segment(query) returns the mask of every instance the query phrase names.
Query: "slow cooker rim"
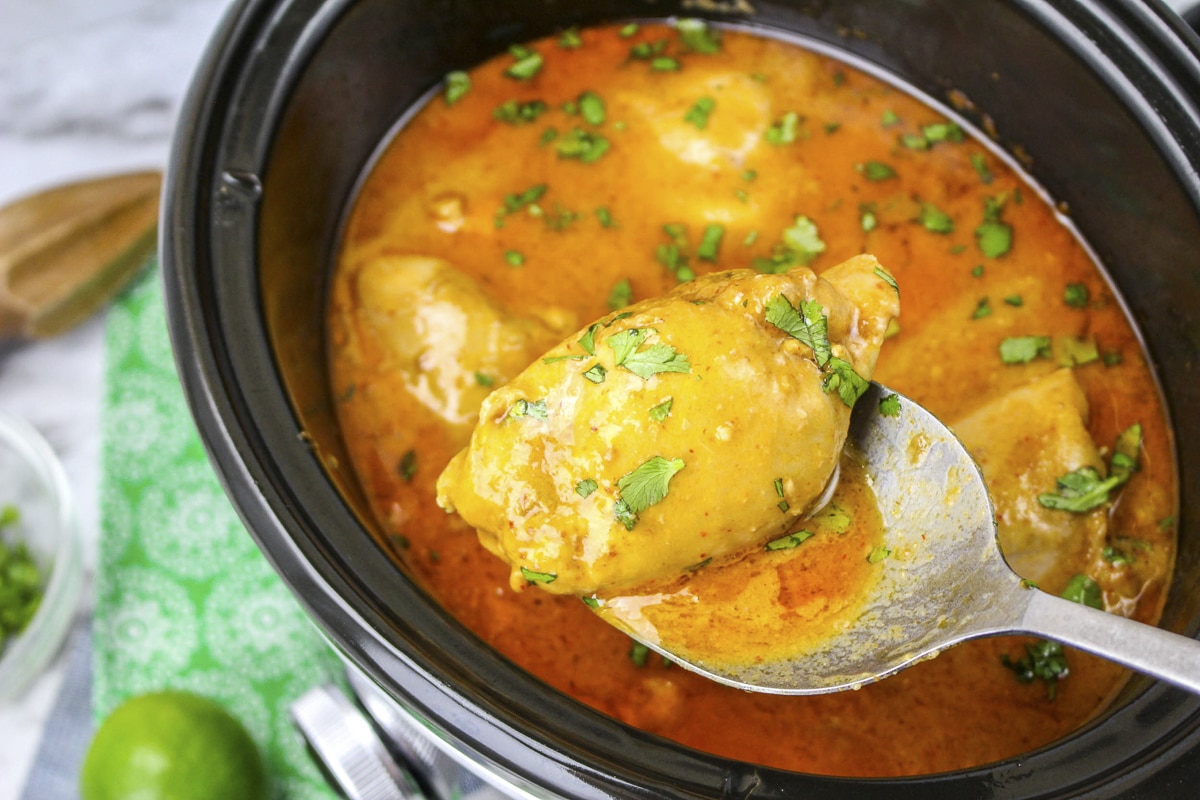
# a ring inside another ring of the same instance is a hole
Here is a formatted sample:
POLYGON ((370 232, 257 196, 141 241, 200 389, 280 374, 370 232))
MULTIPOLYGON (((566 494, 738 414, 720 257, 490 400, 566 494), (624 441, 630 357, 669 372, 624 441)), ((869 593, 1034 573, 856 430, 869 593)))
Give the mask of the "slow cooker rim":
MULTIPOLYGON (((376 682, 395 683, 396 672, 429 684, 429 690, 457 703, 462 698, 396 648, 397 643, 380 636, 376 627, 367 625, 375 611, 346 598, 359 596, 339 570, 321 569, 311 560, 317 551, 304 552, 282 519, 296 510, 277 474, 278 465, 254 428, 254 416, 235 398, 237 387, 228 366, 214 357, 212 344, 228 338, 223 328, 230 323, 205 311, 213 294, 190 267, 193 256, 212 259, 203 241, 213 223, 214 203, 228 169, 221 169, 221 141, 227 119, 216 110, 230 108, 229 98, 236 97, 239 69, 254 57, 259 33, 284 7, 298 4, 287 0, 244 0, 230 12, 197 74, 176 138, 164 197, 161 247, 169 318, 181 376, 206 447, 218 473, 259 545, 341 650, 355 655, 354 661, 368 668, 376 682), (374 639, 354 635, 354 630, 374 633, 374 639)), ((588 776, 580 774, 583 763, 567 764, 535 743, 526 743, 531 754, 552 761, 561 772, 557 786, 661 796, 593 768, 588 776)), ((935 785, 973 787, 996 777, 996 768, 985 767, 964 772, 879 782, 880 796, 893 796, 903 784, 918 784, 926 794, 935 785)), ((844 793, 847 779, 804 775, 802 784, 810 793, 819 786, 844 793)), ((725 778, 749 771, 760 777, 792 774, 728 762, 725 778)), ((494 725, 494 720, 474 706, 471 721, 494 725)), ((662 748, 662 742, 634 731, 639 744, 662 748)), ((632 730, 608 720, 627 738, 632 730)), ((1024 767, 1030 767, 1039 754, 1031 754, 1024 767)))

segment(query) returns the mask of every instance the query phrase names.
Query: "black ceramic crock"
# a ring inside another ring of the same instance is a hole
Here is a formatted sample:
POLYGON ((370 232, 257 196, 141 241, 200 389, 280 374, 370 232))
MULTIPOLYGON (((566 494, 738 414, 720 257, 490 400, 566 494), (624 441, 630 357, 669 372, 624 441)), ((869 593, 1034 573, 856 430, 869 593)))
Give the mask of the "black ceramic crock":
POLYGON ((343 213, 375 151, 405 113, 453 69, 472 66, 510 44, 571 26, 642 17, 699 16, 792 37, 900 79, 937 102, 955 90, 974 104, 966 119, 996 132, 997 145, 1020 155, 1030 173, 1066 211, 1106 266, 1144 337, 1174 423, 1180 485, 1178 568, 1162 625, 1195 636, 1200 611, 1200 335, 1200 42, 1159 2, 1142 0, 569 0, 242 0, 229 14, 201 66, 179 125, 163 204, 162 251, 170 326, 185 388, 205 444, 227 491, 261 547, 331 641, 357 666, 460 753, 534 796, 601 797, 1007 798, 1057 796, 1191 798, 1200 782, 1200 700, 1146 679, 1133 679, 1111 710, 1076 735, 1020 758, 961 772, 896 780, 851 780, 789 773, 701 754, 617 723, 546 687, 488 648, 432 602, 374 542, 373 525, 344 457, 325 380, 325 291, 343 213))

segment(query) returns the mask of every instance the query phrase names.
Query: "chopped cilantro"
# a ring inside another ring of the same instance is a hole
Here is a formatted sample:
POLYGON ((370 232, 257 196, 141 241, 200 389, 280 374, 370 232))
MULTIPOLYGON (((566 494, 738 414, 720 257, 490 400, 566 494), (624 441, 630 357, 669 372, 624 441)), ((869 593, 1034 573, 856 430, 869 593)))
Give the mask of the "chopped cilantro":
POLYGON ((1054 342, 1059 364, 1066 367, 1087 364, 1099 360, 1100 354, 1094 338, 1089 336, 1082 339, 1078 339, 1068 336, 1056 338, 1054 342))
POLYGON ((790 509, 790 505, 785 497, 784 487, 782 478, 776 478, 774 482, 775 491, 780 500, 780 501, 777 505, 781 512, 785 513, 790 509))
POLYGON ((981 319, 991 315, 992 310, 988 296, 983 296, 978 302, 972 315, 972 319, 981 319))
POLYGON ((510 125, 518 125, 532 123, 547 109, 547 105, 541 100, 535 100, 523 102, 514 99, 510 99, 493 109, 493 118, 510 125))
POLYGON ((576 127, 559 139, 555 147, 560 158, 567 159, 576 159, 584 163, 593 163, 601 158, 610 149, 610 141, 600 134, 586 131, 581 128, 576 127))
POLYGON ((951 142, 958 143, 963 141, 964 137, 963 131, 957 124, 950 122, 939 122, 930 124, 922 127, 922 133, 926 140, 932 143, 947 142, 951 142))
POLYGON ((561 33, 557 42, 558 46, 564 49, 576 49, 582 46, 582 38, 578 28, 572 27, 565 30, 561 33))
POLYGON ((992 183, 994 177, 987 165, 986 161, 983 155, 979 153, 972 153, 969 157, 971 163, 982 183, 986 185, 992 183))
POLYGON ((552 364, 564 361, 582 360, 588 356, 581 354, 564 354, 566 355, 548 356, 542 358, 542 362, 545 364, 552 364))
POLYGON ((918 150, 927 150, 931 147, 928 140, 925 136, 918 134, 904 134, 899 137, 900 144, 907 149, 918 150))
POLYGON ((677 71, 681 68, 681 64, 676 58, 669 56, 658 56, 650 60, 650 65, 652 70, 662 72, 677 71))
POLYGON ((408 483, 412 482, 418 469, 417 455, 414 449, 409 449, 400 458, 397 468, 399 475, 404 482, 408 483))
POLYGON ((1024 303, 1023 298, 1020 294, 1005 296, 1004 301, 1007 305, 1014 307, 1022 307, 1024 303))
POLYGON ((575 487, 575 492, 582 498, 587 498, 599 488, 596 480, 588 478, 578 481, 575 487))
POLYGON ((761 272, 772 274, 784 273, 796 265, 808 266, 827 247, 820 237, 816 224, 806 216, 797 214, 793 225, 783 232, 782 241, 775 246, 770 258, 755 258, 753 264, 761 272))
POLYGON ((524 579, 530 583, 547 584, 554 582, 558 577, 555 573, 535 571, 522 566, 520 571, 524 579))
POLYGON ((670 459, 655 455, 633 470, 619 478, 617 482, 620 498, 617 504, 621 509, 614 509, 618 519, 630 530, 636 522, 637 516, 651 506, 661 502, 667 495, 670 481, 685 465, 683 460, 678 458, 670 459), (632 522, 626 521, 632 516, 632 522))
POLYGON ((623 278, 615 284, 610 291, 607 300, 607 305, 610 310, 617 310, 630 304, 633 298, 633 293, 631 284, 628 278, 623 278))
POLYGON ((882 416, 891 417, 898 417, 901 410, 900 396, 894 393, 881 398, 879 402, 879 411, 882 416))
POLYGON ((1066 657, 1060 644, 1050 640, 1040 640, 1034 643, 1026 644, 1026 654, 1017 661, 1013 661, 1008 654, 1002 654, 1001 659, 1003 664, 1013 671, 1019 681, 1023 683, 1030 683, 1036 679, 1040 679, 1046 684, 1048 700, 1054 700, 1057 688, 1057 682, 1067 677, 1069 673, 1066 657))
POLYGON ((802 529, 794 532, 789 533, 782 537, 766 542, 765 549, 769 551, 788 550, 795 548, 814 536, 814 533, 806 529, 802 529))
POLYGON ((710 27, 704 20, 688 18, 678 20, 675 27, 679 33, 681 41, 689 51, 702 54, 714 54, 720 51, 720 36, 718 31, 710 27))
POLYGON ((983 276, 985 270, 983 264, 978 264, 973 268, 971 272, 972 276, 978 278, 983 276))
POLYGON ((1110 498, 1110 492, 1126 481, 1122 478, 1114 475, 1106 479, 1102 479, 1095 467, 1085 466, 1058 478, 1056 482, 1057 493, 1044 493, 1038 496, 1039 503, 1048 508, 1079 513, 1085 513, 1107 503, 1110 498))
POLYGON ((1051 337, 1032 335, 1031 336, 1009 337, 1004 339, 999 346, 999 351, 1002 362, 1006 364, 1027 364, 1038 358, 1049 358, 1051 354, 1051 337))
POLYGON ((474 378, 477 385, 483 387, 492 387, 495 383, 495 378, 484 373, 477 371, 474 374, 474 378))
POLYGON ((595 214, 602 227, 607 228, 612 228, 617 226, 608 207, 602 206, 595 209, 595 214))
POLYGON ((504 71, 504 76, 517 80, 530 80, 539 73, 544 63, 543 57, 538 53, 520 45, 515 45, 509 48, 510 55, 514 58, 514 62, 504 71))
POLYGON ((787 112, 777 121, 768 128, 764 136, 767 142, 776 145, 792 144, 796 139, 800 116, 795 112, 787 112))
POLYGON ((1102 558, 1114 566, 1128 565, 1133 563, 1133 558, 1120 549, 1113 546, 1105 546, 1102 551, 1102 558))
POLYGON ((595 355, 594 346, 594 338, 596 330, 601 327, 600 323, 592 323, 583 334, 578 341, 581 346, 588 355, 595 355))
POLYGON ((1106 367, 1117 366, 1123 362, 1123 355, 1118 351, 1107 351, 1102 355, 1102 360, 1106 367))
POLYGON ((873 270, 874 274, 886 283, 899 294, 899 287, 897 282, 894 277, 886 270, 879 266, 877 266, 873 270))
POLYGON ((663 51, 667 44, 666 39, 653 42, 641 42, 634 45, 630 48, 630 57, 637 60, 650 60, 663 51))
POLYGON ((471 82, 468 73, 461 71, 450 71, 445 77, 445 84, 444 99, 447 105, 452 105, 457 102, 468 93, 471 87, 471 82))
POLYGON ((715 100, 710 96, 703 96, 696 100, 686 113, 684 117, 684 121, 688 122, 699 130, 704 130, 707 126, 709 117, 715 106, 715 100))
POLYGON ((598 384, 602 383, 606 380, 607 371, 602 365, 597 363, 583 373, 583 377, 593 383, 598 384))
POLYGON ((504 254, 504 259, 510 266, 517 267, 523 266, 525 262, 525 256, 517 250, 507 250, 504 254))
POLYGON ((579 113, 588 124, 595 126, 602 125, 606 118, 606 108, 604 100, 597 94, 591 91, 585 91, 577 98, 579 113))
POLYGON ((548 414, 545 400, 530 401, 525 399, 518 399, 508 410, 508 417, 519 418, 527 416, 544 421, 548 419, 548 414))
POLYGON ((558 130, 552 126, 550 126, 543 131, 539 138, 539 146, 545 146, 557 139, 559 135, 558 130))
POLYGON ((862 163, 856 164, 856 170, 862 174, 870 181, 877 182, 895 178, 897 174, 893 167, 883 162, 873 160, 862 163))
POLYGON ((618 33, 621 38, 629 38, 635 35, 639 31, 640 27, 637 23, 628 23, 619 29, 618 33))
POLYGON ((983 222, 975 230, 975 237, 978 248, 988 258, 998 258, 1008 253, 1011 249, 1013 237, 1013 231, 1010 225, 1002 221, 1001 215, 1005 202, 1005 195, 987 198, 985 202, 983 222))
POLYGON ((858 374, 850 363, 836 357, 831 357, 828 365, 829 371, 821 384, 825 392, 836 391, 845 405, 852 408, 859 398, 869 387, 869 382, 858 374))
POLYGON ((548 187, 544 183, 534 185, 519 193, 510 193, 504 196, 502 207, 495 214, 496 228, 502 227, 504 218, 523 209, 531 209, 536 208, 536 204, 546 192, 548 187))
POLYGON ((1076 574, 1070 580, 1060 596, 1068 600, 1102 610, 1104 606, 1102 590, 1095 580, 1083 574, 1076 574))
POLYGON ((649 410, 649 414, 651 418, 658 422, 663 422, 670 416, 673 403, 673 398, 669 397, 649 410))
POLYGON ((900 117, 891 109, 885 109, 881 116, 880 122, 881 126, 885 128, 894 126, 900 123, 900 117))
POLYGON ((636 641, 633 641, 629 653, 629 657, 636 667, 641 668, 645 667, 647 663, 650 650, 646 645, 636 641))
POLYGON ((1110 475, 1126 480, 1133 474, 1140 469, 1138 458, 1142 444, 1142 426, 1136 423, 1127 428, 1117 437, 1110 460, 1110 475))
POLYGON ((944 235, 954 232, 954 221, 949 215, 932 204, 927 202, 922 202, 917 220, 928 231, 944 235))
POLYGON ((686 373, 690 372, 690 364, 687 356, 678 352, 674 347, 661 343, 653 344, 643 350, 637 349, 654 330, 649 328, 630 328, 612 335, 605 341, 614 352, 615 364, 645 379, 649 379, 652 375, 665 372, 686 373))
POLYGON ((1088 288, 1085 284, 1079 283, 1068 283, 1064 291, 1064 303, 1071 308, 1083 309, 1087 307, 1090 297, 1088 288))
POLYGON ((823 367, 830 361, 832 353, 828 338, 828 320, 820 303, 814 300, 803 299, 798 310, 782 293, 771 298, 766 305, 765 314, 766 321, 811 348, 818 366, 823 367))
POLYGON ((881 562, 890 556, 892 551, 886 547, 881 545, 873 548, 867 555, 867 561, 872 564, 880 563, 881 562))
POLYGON ((714 223, 706 226, 702 235, 701 241, 696 251, 697 257, 703 261, 716 262, 720 245, 725 229, 723 225, 714 223))

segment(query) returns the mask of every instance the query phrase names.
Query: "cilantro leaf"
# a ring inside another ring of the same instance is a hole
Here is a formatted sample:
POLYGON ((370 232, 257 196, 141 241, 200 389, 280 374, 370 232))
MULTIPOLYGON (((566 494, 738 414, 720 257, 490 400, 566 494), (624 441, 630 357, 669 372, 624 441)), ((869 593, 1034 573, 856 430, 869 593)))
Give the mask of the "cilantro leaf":
POLYGON ((976 243, 980 251, 989 258, 997 258, 1007 253, 1011 249, 1013 234, 1011 226, 1001 220, 1001 214, 1006 201, 1006 195, 986 198, 984 210, 984 220, 975 230, 976 243))
POLYGON ((598 489, 598 481, 589 478, 581 480, 575 485, 575 490, 578 495, 583 498, 587 498, 598 489))
POLYGON ((630 354, 620 365, 626 369, 644 379, 648 379, 652 375, 665 372, 682 373, 688 373, 691 369, 689 360, 687 356, 678 352, 674 347, 661 343, 657 343, 645 349, 630 354))
POLYGON ((620 366, 653 331, 648 328, 630 328, 611 335, 605 342, 613 351, 615 364, 620 366))
POLYGON ((1115 475, 1103 480, 1094 467, 1085 466, 1058 478, 1056 482, 1057 493, 1043 493, 1038 496, 1039 503, 1047 508, 1078 513, 1085 513, 1109 502, 1111 490, 1124 483, 1124 479, 1115 475))
POLYGON ((947 213, 939 209, 931 203, 922 202, 918 216, 918 220, 925 229, 931 232, 945 235, 953 232, 955 228, 953 220, 947 213))
POLYGON ((890 556, 892 551, 886 547, 881 545, 873 548, 867 556, 868 563, 875 564, 881 562, 890 556))
POLYGON ((596 330, 601 327, 600 323, 592 323, 580 338, 578 342, 588 355, 594 355, 594 338, 596 330))
POLYGON ((764 135, 765 141, 776 146, 793 143, 797 137, 797 131, 800 120, 799 115, 795 112, 786 112, 781 118, 770 126, 764 135))
POLYGON ((514 418, 519 418, 527 416, 546 421, 548 418, 548 414, 545 400, 530 401, 525 399, 519 399, 508 409, 508 416, 514 418))
POLYGON ((598 133, 589 132, 577 127, 559 139, 555 147, 560 158, 567 159, 576 159, 584 163, 593 163, 601 158, 610 149, 610 140, 598 133))
POLYGON ((869 382, 860 376, 848 362, 836 357, 830 357, 828 366, 830 370, 823 380, 822 387, 826 392, 836 391, 845 405, 852 408, 860 397, 869 387, 869 382))
POLYGON ((769 300, 766 307, 766 321, 810 347, 813 351, 817 365, 823 368, 831 359, 831 349, 828 338, 828 320, 820 303, 814 300, 802 299, 799 310, 793 306, 786 296, 779 294, 769 300))
POLYGON ((583 373, 584 378, 595 384, 603 383, 606 379, 607 371, 601 364, 597 363, 583 373))
POLYGON ((769 551, 787 550, 796 548, 801 544, 814 536, 813 532, 803 529, 785 535, 785 536, 766 542, 765 549, 769 551))
POLYGON ((651 506, 660 502, 667 496, 670 480, 686 465, 680 458, 668 459, 661 456, 653 456, 632 471, 618 478, 617 483, 620 495, 620 502, 624 504, 626 510, 635 517, 651 506))
POLYGON ((673 404, 673 398, 669 397, 667 399, 650 409, 649 414, 651 418, 658 422, 664 422, 670 415, 673 404))
POLYGON ((1027 364, 1038 358, 1049 358, 1051 354, 1051 339, 1047 336, 1022 336, 1005 338, 999 345, 999 351, 1002 362, 1006 364, 1027 364))
POLYGON ((547 110, 547 104, 540 100, 521 102, 515 99, 510 99, 493 109, 493 118, 501 122, 511 125, 519 125, 531 123, 547 110))
POLYGON ((520 571, 525 580, 531 583, 535 583, 546 584, 554 582, 558 577, 555 573, 535 571, 522 566, 520 571))
POLYGON ((684 121, 688 122, 699 130, 704 130, 707 126, 709 117, 715 106, 715 100, 710 96, 705 95, 697 99, 686 113, 684 117, 684 121))
POLYGON ((873 269, 875 275, 885 282, 899 294, 899 287, 897 282, 891 274, 881 267, 878 266, 873 269))
POLYGON ((444 99, 447 105, 452 105, 457 102, 468 93, 471 87, 471 81, 468 73, 461 71, 451 71, 445 75, 445 84, 444 99))
POLYGON ((897 176, 895 169, 883 162, 871 160, 856 165, 856 169, 868 180, 874 182, 882 181, 894 178, 897 176))
POLYGON ((514 45, 509 51, 515 60, 504 72, 504 76, 517 80, 530 80, 540 71, 544 63, 543 57, 535 51, 530 50, 520 45, 514 45))
POLYGON ((826 245, 820 237, 816 224, 809 218, 803 215, 797 215, 792 226, 783 231, 783 243, 795 256, 800 264, 806 266, 826 249, 826 245))
POLYGON ((1090 295, 1087 285, 1080 283, 1068 283, 1064 291, 1064 303, 1070 307, 1080 309, 1086 308, 1089 301, 1090 295))
POLYGON ((400 477, 407 483, 411 483, 416 474, 418 468, 417 455, 414 449, 409 449, 402 455, 397 467, 400 477))
POLYGON ((1056 697, 1057 682, 1067 677, 1069 673, 1066 657, 1060 644, 1047 639, 1026 645, 1026 655, 1017 661, 1013 661, 1008 654, 1003 654, 1001 658, 1003 664, 1014 672, 1019 682, 1028 683, 1040 678, 1047 686, 1047 696, 1051 701, 1056 697))
POLYGON ((675 26, 685 47, 692 52, 703 54, 714 54, 720 51, 720 36, 718 31, 710 27, 704 20, 692 18, 679 19, 675 26))
POLYGON ((898 417, 901 410, 900 396, 896 394, 890 394, 885 397, 881 398, 879 402, 879 411, 882 416, 891 417, 898 417))
POLYGON ((1076 574, 1069 581, 1061 595, 1065 599, 1097 609, 1103 610, 1104 606, 1102 590, 1095 580, 1084 574, 1076 574))

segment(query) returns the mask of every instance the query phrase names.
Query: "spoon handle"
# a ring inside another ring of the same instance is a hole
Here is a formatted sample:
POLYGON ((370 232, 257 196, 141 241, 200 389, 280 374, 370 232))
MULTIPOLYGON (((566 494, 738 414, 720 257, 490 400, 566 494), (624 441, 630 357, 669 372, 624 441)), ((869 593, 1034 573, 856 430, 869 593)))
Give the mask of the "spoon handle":
POLYGON ((1108 613, 1036 590, 1030 590, 1031 596, 1019 626, 1021 631, 1049 638, 1105 658, 1188 690, 1200 695, 1200 641, 1176 634, 1117 615, 1108 613))

